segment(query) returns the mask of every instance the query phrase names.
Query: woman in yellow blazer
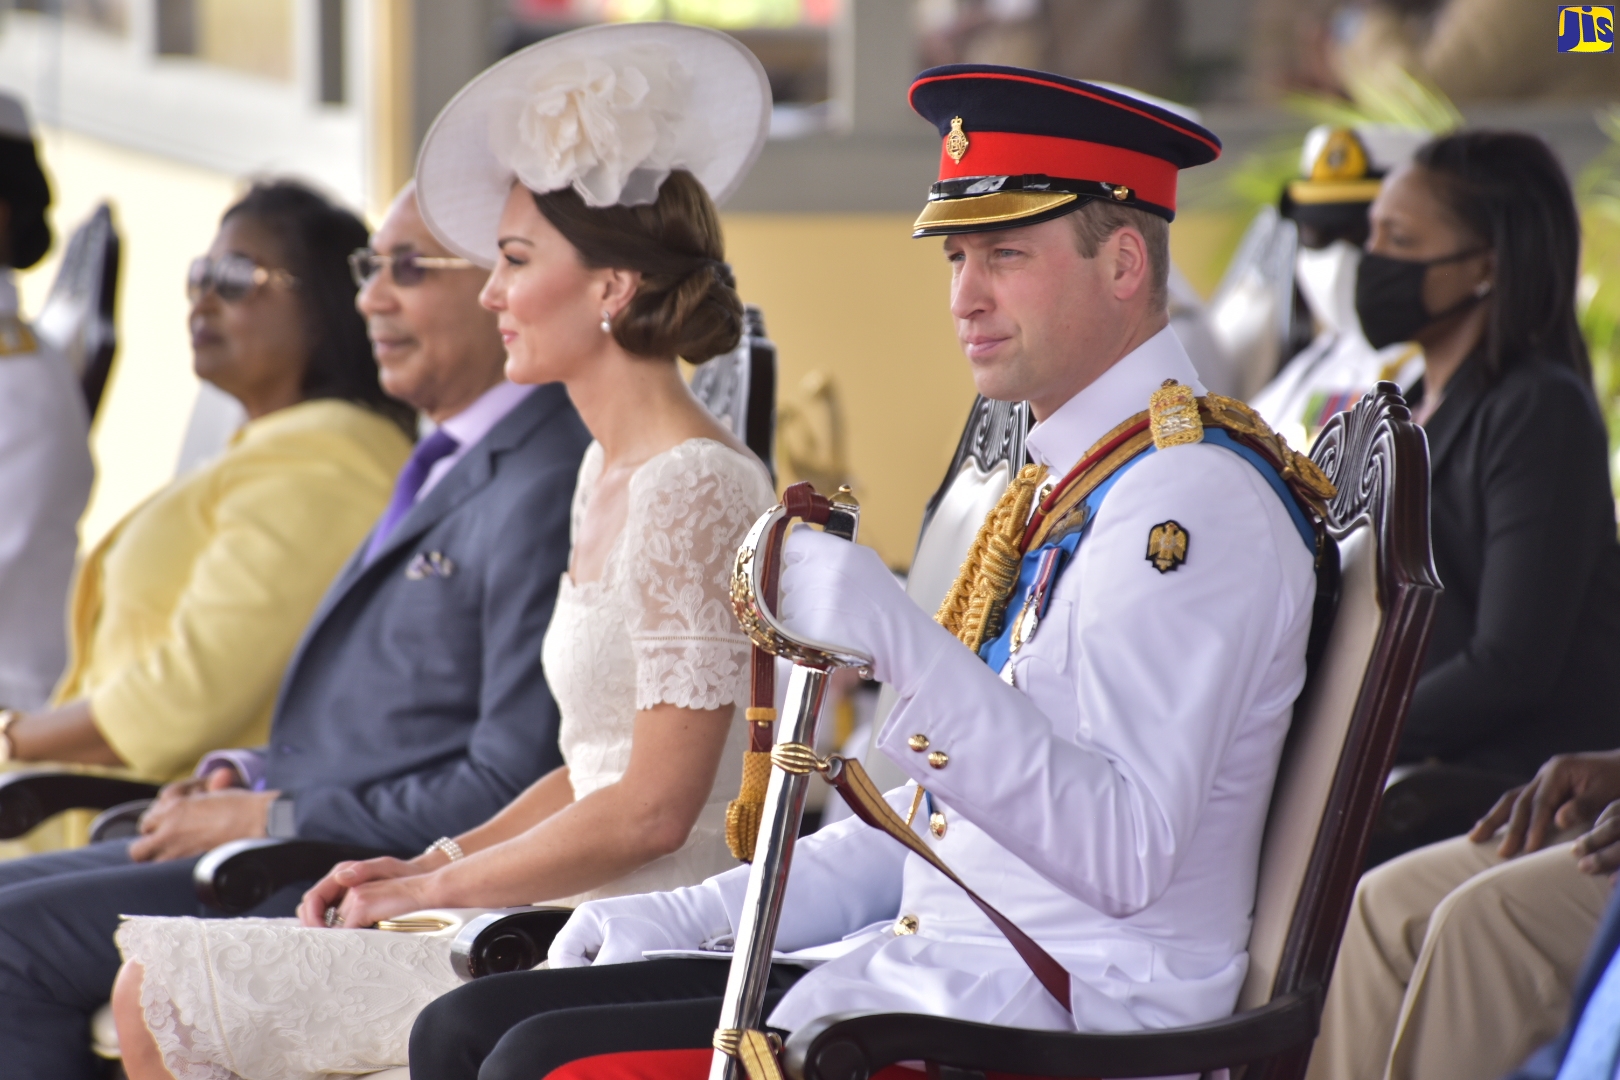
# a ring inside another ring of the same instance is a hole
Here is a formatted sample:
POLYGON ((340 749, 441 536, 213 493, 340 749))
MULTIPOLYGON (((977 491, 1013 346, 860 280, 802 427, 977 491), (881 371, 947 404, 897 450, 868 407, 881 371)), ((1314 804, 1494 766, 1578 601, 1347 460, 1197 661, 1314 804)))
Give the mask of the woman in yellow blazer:
POLYGON ((0 714, 0 760, 70 762, 117 767, 156 782, 181 777, 210 749, 265 743, 277 688, 298 638, 327 587, 380 514, 411 446, 414 413, 383 395, 346 264, 347 253, 367 243, 366 229, 358 219, 301 185, 279 181, 257 185, 227 211, 208 255, 195 261, 188 279, 195 373, 240 400, 250 418, 219 459, 166 487, 132 512, 87 556, 70 603, 71 663, 48 712, 0 714))

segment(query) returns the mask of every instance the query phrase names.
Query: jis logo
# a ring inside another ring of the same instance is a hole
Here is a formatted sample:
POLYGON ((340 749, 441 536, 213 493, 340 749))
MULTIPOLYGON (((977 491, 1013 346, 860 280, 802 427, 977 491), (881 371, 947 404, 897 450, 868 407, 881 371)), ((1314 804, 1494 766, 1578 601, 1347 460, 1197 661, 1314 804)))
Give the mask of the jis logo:
POLYGON ((1563 6, 1558 9, 1558 25, 1557 48, 1559 53, 1606 53, 1614 51, 1614 6, 1563 6))

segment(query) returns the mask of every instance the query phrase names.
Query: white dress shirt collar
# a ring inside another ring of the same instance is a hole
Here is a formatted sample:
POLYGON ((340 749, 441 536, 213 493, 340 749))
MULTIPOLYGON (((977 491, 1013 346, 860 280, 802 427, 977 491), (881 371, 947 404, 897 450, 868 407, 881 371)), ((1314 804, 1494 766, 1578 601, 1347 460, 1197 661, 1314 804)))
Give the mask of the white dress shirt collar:
POLYGON ((504 379, 484 393, 466 408, 445 420, 440 427, 457 440, 457 449, 435 463, 415 498, 418 502, 480 441, 507 415, 534 391, 535 386, 514 384, 504 379))
POLYGON ((1174 330, 1169 325, 1125 356, 1030 431, 1025 442, 1032 461, 1048 467, 1057 477, 1067 473, 1096 442, 1127 418, 1147 408, 1150 395, 1167 379, 1188 385, 1200 396, 1206 391, 1174 330))

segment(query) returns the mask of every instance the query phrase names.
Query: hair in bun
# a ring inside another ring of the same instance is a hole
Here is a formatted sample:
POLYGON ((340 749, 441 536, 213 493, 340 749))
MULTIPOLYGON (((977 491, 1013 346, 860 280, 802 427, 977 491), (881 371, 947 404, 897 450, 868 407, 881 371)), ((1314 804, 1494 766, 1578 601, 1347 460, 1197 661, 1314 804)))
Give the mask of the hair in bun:
POLYGON ((744 309, 725 256, 718 212, 704 187, 686 170, 673 170, 661 186, 655 203, 636 206, 589 207, 571 187, 533 196, 540 211, 576 249, 587 267, 610 267, 641 272, 642 280, 636 295, 613 319, 612 331, 619 344, 633 354, 654 357, 678 356, 697 364, 735 349, 744 329, 744 309))

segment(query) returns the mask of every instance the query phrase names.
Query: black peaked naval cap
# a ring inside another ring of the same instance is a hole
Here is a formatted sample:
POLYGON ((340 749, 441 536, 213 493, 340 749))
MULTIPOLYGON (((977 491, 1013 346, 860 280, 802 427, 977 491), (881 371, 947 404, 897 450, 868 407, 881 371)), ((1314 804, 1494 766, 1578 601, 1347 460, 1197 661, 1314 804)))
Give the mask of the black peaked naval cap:
POLYGON ((1160 106, 1116 90, 1044 72, 1004 66, 972 64, 935 67, 918 75, 909 93, 912 107, 935 126, 942 139, 939 177, 914 228, 914 237, 982 231, 1033 223, 1069 213, 1089 198, 1106 199, 1174 219, 1177 171, 1214 160, 1220 153, 1221 141, 1204 127, 1160 106))

